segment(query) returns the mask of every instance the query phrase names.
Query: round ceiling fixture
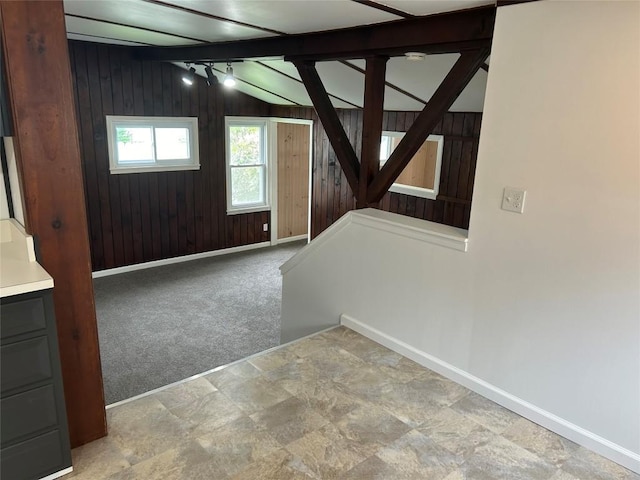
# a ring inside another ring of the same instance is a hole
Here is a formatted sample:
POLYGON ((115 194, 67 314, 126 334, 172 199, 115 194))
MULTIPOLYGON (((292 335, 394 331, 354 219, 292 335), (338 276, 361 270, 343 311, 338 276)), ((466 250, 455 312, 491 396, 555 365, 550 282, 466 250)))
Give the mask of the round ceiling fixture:
POLYGON ((406 52, 405 54, 405 58, 410 61, 422 61, 426 58, 426 54, 425 54, 421 52, 406 52))

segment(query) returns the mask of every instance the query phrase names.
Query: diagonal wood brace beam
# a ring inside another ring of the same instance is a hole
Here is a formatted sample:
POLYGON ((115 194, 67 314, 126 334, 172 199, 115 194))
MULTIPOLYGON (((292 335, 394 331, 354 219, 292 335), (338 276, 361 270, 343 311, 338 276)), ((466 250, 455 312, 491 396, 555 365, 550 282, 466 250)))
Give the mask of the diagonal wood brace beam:
POLYGON ((356 197, 356 208, 365 208, 370 205, 367 201, 367 193, 369 185, 379 170, 380 146, 382 129, 385 85, 386 64, 389 57, 383 56, 374 56, 366 58, 364 98, 362 143, 360 167, 359 188, 356 197))
POLYGON ((442 82, 380 171, 375 177, 369 186, 367 196, 367 203, 378 203, 404 169, 444 115, 448 110, 482 65, 490 53, 488 47, 472 51, 462 52, 459 58, 442 82))
POLYGON ((335 153, 354 195, 357 195, 359 182, 360 168, 357 157, 325 89, 313 62, 305 62, 293 61, 304 84, 335 153))

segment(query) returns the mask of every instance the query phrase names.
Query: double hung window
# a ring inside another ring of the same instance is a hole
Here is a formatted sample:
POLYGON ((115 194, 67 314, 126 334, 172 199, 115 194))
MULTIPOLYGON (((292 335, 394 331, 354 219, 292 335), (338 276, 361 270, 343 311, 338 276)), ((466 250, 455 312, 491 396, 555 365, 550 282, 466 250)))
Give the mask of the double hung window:
POLYGON ((265 210, 269 208, 267 181, 268 170, 267 159, 267 120, 254 119, 226 118, 227 198, 227 213, 236 213, 265 210))

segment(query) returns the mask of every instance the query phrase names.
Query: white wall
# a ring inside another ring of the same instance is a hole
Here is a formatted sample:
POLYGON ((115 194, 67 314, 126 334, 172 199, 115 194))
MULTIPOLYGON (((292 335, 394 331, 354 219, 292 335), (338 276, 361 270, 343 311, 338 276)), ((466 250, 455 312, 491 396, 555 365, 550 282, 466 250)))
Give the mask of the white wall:
POLYGON ((283 326, 305 319, 330 325, 344 312, 372 329, 400 341, 548 414, 548 427, 566 426, 562 433, 636 470, 640 468, 640 2, 567 2, 550 0, 498 8, 481 135, 469 235, 469 252, 463 253, 358 225, 348 225, 285 275, 283 286, 283 326), (521 215, 499 209, 504 186, 524 187, 527 191, 526 211, 521 215))
POLYGON ((636 2, 543 2, 500 8, 497 19, 481 137, 470 231, 476 322, 469 366, 489 380, 548 410, 640 454, 640 75, 640 4, 636 2), (505 212, 498 208, 502 188, 507 185, 523 186, 529 192, 524 215, 505 212))
POLYGON ((10 188, 11 192, 6 192, 4 188, 4 177, 3 180, 2 190, 0 193, 1 212, 0 217, 4 219, 9 217, 8 202, 7 200, 10 193, 12 200, 14 218, 21 224, 25 226, 24 214, 23 210, 21 186, 17 170, 17 164, 12 137, 3 137, 0 141, 4 141, 5 150, 7 157, 8 172, 2 172, 3 176, 8 176, 10 188))
POLYGON ((6 174, 2 168, 2 176, 0 179, 0 219, 6 219, 10 218, 7 193, 5 187, 5 178, 6 174))

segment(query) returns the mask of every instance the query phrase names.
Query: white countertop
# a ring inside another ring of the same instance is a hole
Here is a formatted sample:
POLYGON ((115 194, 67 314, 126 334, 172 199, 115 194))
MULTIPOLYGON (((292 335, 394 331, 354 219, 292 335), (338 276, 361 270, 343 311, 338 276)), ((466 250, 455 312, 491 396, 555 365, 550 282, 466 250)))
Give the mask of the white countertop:
POLYGON ((15 219, 0 220, 0 298, 46 289, 53 288, 53 279, 35 260, 32 236, 27 235, 23 227, 15 219))

